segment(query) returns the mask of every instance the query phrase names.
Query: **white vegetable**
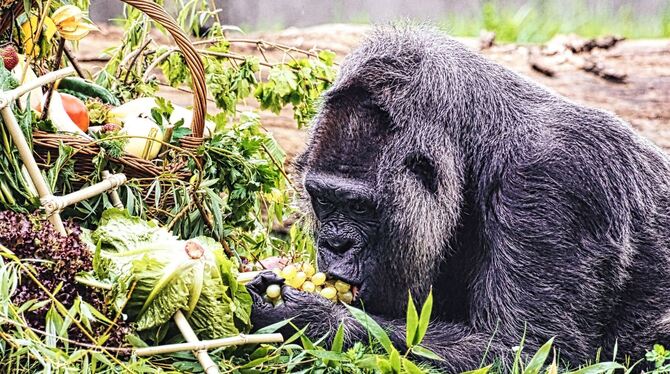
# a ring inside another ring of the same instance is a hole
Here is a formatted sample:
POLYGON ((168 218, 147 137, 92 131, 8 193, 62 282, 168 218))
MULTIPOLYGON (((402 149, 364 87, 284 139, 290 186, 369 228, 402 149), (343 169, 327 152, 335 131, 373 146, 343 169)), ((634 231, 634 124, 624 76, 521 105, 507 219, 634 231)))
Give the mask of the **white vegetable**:
MULTIPOLYGON (((53 91, 50 101, 48 117, 56 128, 57 130, 70 133, 74 133, 90 139, 93 139, 82 131, 70 118, 63 106, 60 95, 57 91, 53 91)), ((46 93, 42 97, 41 102, 42 108, 44 108, 46 99, 46 93)))
MULTIPOLYGON (((110 110, 110 114, 119 119, 123 122, 127 119, 140 117, 151 118, 151 109, 157 107, 157 105, 154 98, 146 97, 132 100, 110 110)), ((174 109, 170 118, 170 124, 173 125, 182 119, 184 120, 184 126, 191 129, 193 115, 192 111, 184 107, 172 104, 174 109)), ((204 137, 210 137, 215 128, 215 124, 211 121, 205 121, 204 137)))
MULTIPOLYGON (((26 65, 25 56, 19 53, 18 58, 18 63, 11 72, 20 84, 26 83, 37 79, 36 75, 30 66, 28 66, 24 78, 24 72, 26 65), (20 80, 23 78, 23 81, 20 80)), ((41 87, 37 87, 20 97, 19 103, 22 109, 26 109, 26 102, 29 96, 30 98, 30 108, 36 108, 40 102, 42 95, 41 87)))
POLYGON ((124 125, 121 134, 131 136, 124 148, 125 152, 134 156, 150 160, 156 158, 161 148, 162 142, 150 140, 152 139, 163 140, 163 133, 158 125, 153 120, 146 118, 137 117, 124 119, 124 125))

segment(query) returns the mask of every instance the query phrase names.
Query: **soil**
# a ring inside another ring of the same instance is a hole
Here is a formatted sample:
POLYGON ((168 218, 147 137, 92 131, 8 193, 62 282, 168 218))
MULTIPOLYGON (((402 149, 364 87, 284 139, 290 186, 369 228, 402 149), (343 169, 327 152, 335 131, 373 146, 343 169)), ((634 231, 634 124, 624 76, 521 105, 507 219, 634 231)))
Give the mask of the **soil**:
MULTIPOLYGON (((478 50, 487 57, 523 75, 576 102, 614 112, 628 122, 639 132, 665 150, 670 151, 670 39, 656 40, 625 40, 598 47, 598 43, 573 37, 564 37, 553 40, 544 46, 505 45, 489 44, 489 35, 481 40, 474 38, 460 40, 472 49, 478 50), (583 45, 591 45, 584 50, 583 45)), ((277 32, 243 35, 238 38, 264 40, 288 45, 303 49, 320 48, 335 51, 339 61, 359 43, 369 29, 367 26, 336 24, 330 24, 302 29, 292 28, 277 32)), ((307 132, 297 129, 290 110, 285 110, 279 116, 269 113, 262 113, 263 126, 272 133, 291 158, 304 147, 307 132)), ((84 61, 83 66, 94 72, 102 63, 95 60, 101 57, 104 49, 115 46, 121 39, 121 31, 113 27, 103 27, 101 31, 90 36, 81 42, 76 55, 84 61)), ((162 94, 183 105, 190 105, 190 94, 166 88, 162 94)), ((254 44, 234 43, 232 49, 242 53, 258 53, 254 44)), ((283 55, 280 51, 268 49, 265 56, 271 61, 279 61, 283 55)), ((171 43, 163 35, 155 35, 157 43, 171 43)))

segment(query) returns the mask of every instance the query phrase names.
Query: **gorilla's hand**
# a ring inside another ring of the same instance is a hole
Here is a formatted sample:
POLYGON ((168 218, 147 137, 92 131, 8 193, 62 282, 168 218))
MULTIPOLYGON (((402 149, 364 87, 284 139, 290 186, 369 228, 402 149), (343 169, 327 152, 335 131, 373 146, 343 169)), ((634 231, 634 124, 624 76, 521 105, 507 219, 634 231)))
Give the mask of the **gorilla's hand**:
MULTIPOLYGON (((339 313, 335 313, 338 306, 321 296, 301 291, 286 285, 282 285, 281 294, 283 302, 276 306, 262 298, 270 284, 284 284, 284 279, 271 272, 263 272, 247 284, 247 289, 252 297, 253 302, 251 320, 254 331, 266 326, 288 319, 298 328, 302 328, 309 324, 309 330, 317 334, 329 332, 333 319, 339 313)), ((289 334, 295 330, 293 328, 282 329, 283 333, 289 334)))

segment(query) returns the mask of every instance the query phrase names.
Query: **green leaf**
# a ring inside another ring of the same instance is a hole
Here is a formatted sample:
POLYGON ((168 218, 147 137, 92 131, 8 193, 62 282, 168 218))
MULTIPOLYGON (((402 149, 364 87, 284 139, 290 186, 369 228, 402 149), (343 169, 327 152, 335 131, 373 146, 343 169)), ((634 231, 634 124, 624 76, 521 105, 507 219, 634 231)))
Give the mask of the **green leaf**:
MULTIPOLYGON (((284 341, 283 345, 286 346, 290 344, 295 341, 303 335, 307 329, 308 326, 305 326, 304 328, 298 331, 293 335, 284 341)), ((293 325, 291 326, 296 326, 294 325, 293 325)))
POLYGON ((486 374, 489 372, 493 365, 492 364, 481 368, 469 371, 463 372, 460 374, 486 374))
POLYGON ((268 334, 273 333, 277 331, 286 325, 290 322, 290 319, 286 320, 284 320, 264 327, 256 331, 256 334, 268 334))
POLYGON ((544 344, 535 354, 526 367, 523 373, 526 374, 539 374, 551 350, 554 338, 552 338, 544 344))
POLYGON ((337 353, 341 353, 342 352, 344 337, 344 325, 340 324, 332 342, 331 350, 337 353))
POLYGON ((315 349, 315 345, 314 344, 306 335, 302 334, 303 335, 300 335, 301 342, 303 347, 308 350, 313 350, 315 349))
POLYGON ((341 353, 330 351, 319 350, 309 349, 304 350, 306 353, 323 360, 336 361, 347 361, 348 359, 347 355, 341 353))
POLYGON ((429 324, 432 310, 433 302, 432 289, 422 307, 421 314, 419 319, 419 323, 415 340, 415 344, 420 344, 424 337, 427 331, 429 324))
POLYGON ((404 371, 409 374, 424 374, 424 371, 420 369, 420 368, 407 358, 403 357, 402 359, 402 363, 404 371))
MULTIPOLYGON (((4 67, 4 63, 0 63, 0 90, 7 91, 15 88, 19 85, 16 79, 10 71, 4 67)), ((25 8, 28 9, 30 8, 25 8)))
POLYGON ((419 319, 418 314, 410 292, 409 297, 407 310, 406 335, 406 343, 408 347, 412 346, 419 343, 414 340, 417 336, 417 331, 419 319))
MULTIPOLYGON (((168 286, 173 284, 172 280, 180 279, 180 275, 190 269, 195 263, 194 261, 180 262, 175 261, 162 269, 160 278, 156 281, 146 298, 142 307, 139 313, 141 315, 151 306, 153 301, 161 294, 165 291, 168 286)), ((186 300, 190 295, 190 287, 187 287, 186 300)), ((186 285, 191 282, 183 282, 185 287, 186 285)))
POLYGON ((411 347, 411 352, 416 355, 424 357, 432 360, 443 361, 444 361, 444 359, 432 351, 427 348, 418 345, 414 345, 416 346, 411 347))
POLYGON ((198 262, 194 270, 193 275, 193 279, 191 283, 189 299, 187 312, 188 317, 194 311, 202 293, 205 280, 204 277, 204 267, 207 265, 203 262, 198 262))
POLYGON ((394 373, 392 365, 389 359, 387 359, 381 356, 378 355, 374 358, 376 358, 376 370, 381 371, 382 374, 392 374, 394 373))
POLYGON ((146 221, 139 218, 131 216, 128 210, 113 208, 107 210, 103 213, 99 223, 99 227, 91 233, 91 237, 94 243, 101 242, 102 249, 123 252, 142 247, 146 244, 153 244, 157 242, 173 241, 177 239, 166 230, 158 226, 157 222, 146 221))
POLYGON ((345 306, 358 322, 362 324, 366 329, 382 346, 389 355, 395 349, 388 335, 380 325, 373 319, 367 314, 363 311, 347 304, 343 304, 345 306))
POLYGON ((595 364, 580 369, 578 370, 569 372, 568 374, 598 374, 606 372, 612 370, 625 369, 624 365, 614 362, 603 362, 595 364))
POLYGON ((126 311, 130 318, 136 322, 138 331, 146 330, 163 324, 169 321, 177 310, 184 310, 188 307, 189 287, 189 277, 171 277, 169 282, 164 282, 162 286, 157 287, 164 275, 165 263, 151 257, 145 256, 133 262, 129 274, 136 284, 135 290, 127 304, 126 311), (150 294, 156 295, 151 300, 147 300, 150 294))
POLYGON ((149 345, 143 340, 138 336, 136 334, 130 333, 125 336, 126 341, 133 347, 135 348, 148 347, 149 345))
POLYGON ((328 65, 332 65, 336 56, 337 55, 333 52, 329 50, 323 50, 318 53, 318 58, 328 65))
POLYGON ((394 348, 393 348, 389 356, 389 362, 392 369, 394 373, 400 373, 401 371, 401 358, 399 352, 394 348))

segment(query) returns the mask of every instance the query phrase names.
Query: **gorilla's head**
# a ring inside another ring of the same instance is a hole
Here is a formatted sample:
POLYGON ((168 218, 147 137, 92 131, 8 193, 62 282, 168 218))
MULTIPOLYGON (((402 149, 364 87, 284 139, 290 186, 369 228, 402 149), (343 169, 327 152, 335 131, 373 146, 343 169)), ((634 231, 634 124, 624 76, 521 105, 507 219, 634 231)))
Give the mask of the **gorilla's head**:
MULTIPOLYGON (((320 269, 355 286, 358 291, 357 300, 373 313, 385 315, 403 314, 409 290, 419 300, 427 295, 439 266, 448 250, 449 240, 456 224, 461 202, 462 178, 460 155, 443 125, 445 109, 441 109, 434 93, 438 89, 429 85, 430 76, 443 70, 444 61, 435 61, 424 53, 434 47, 427 45, 412 45, 412 39, 398 34, 380 33, 347 58, 333 87, 324 95, 321 108, 314 122, 307 150, 298 158, 296 165, 301 177, 307 209, 313 213, 320 269)), ((416 40, 422 44, 431 42, 424 37, 416 40)), ((444 39, 439 37, 439 42, 444 47, 444 39)))

